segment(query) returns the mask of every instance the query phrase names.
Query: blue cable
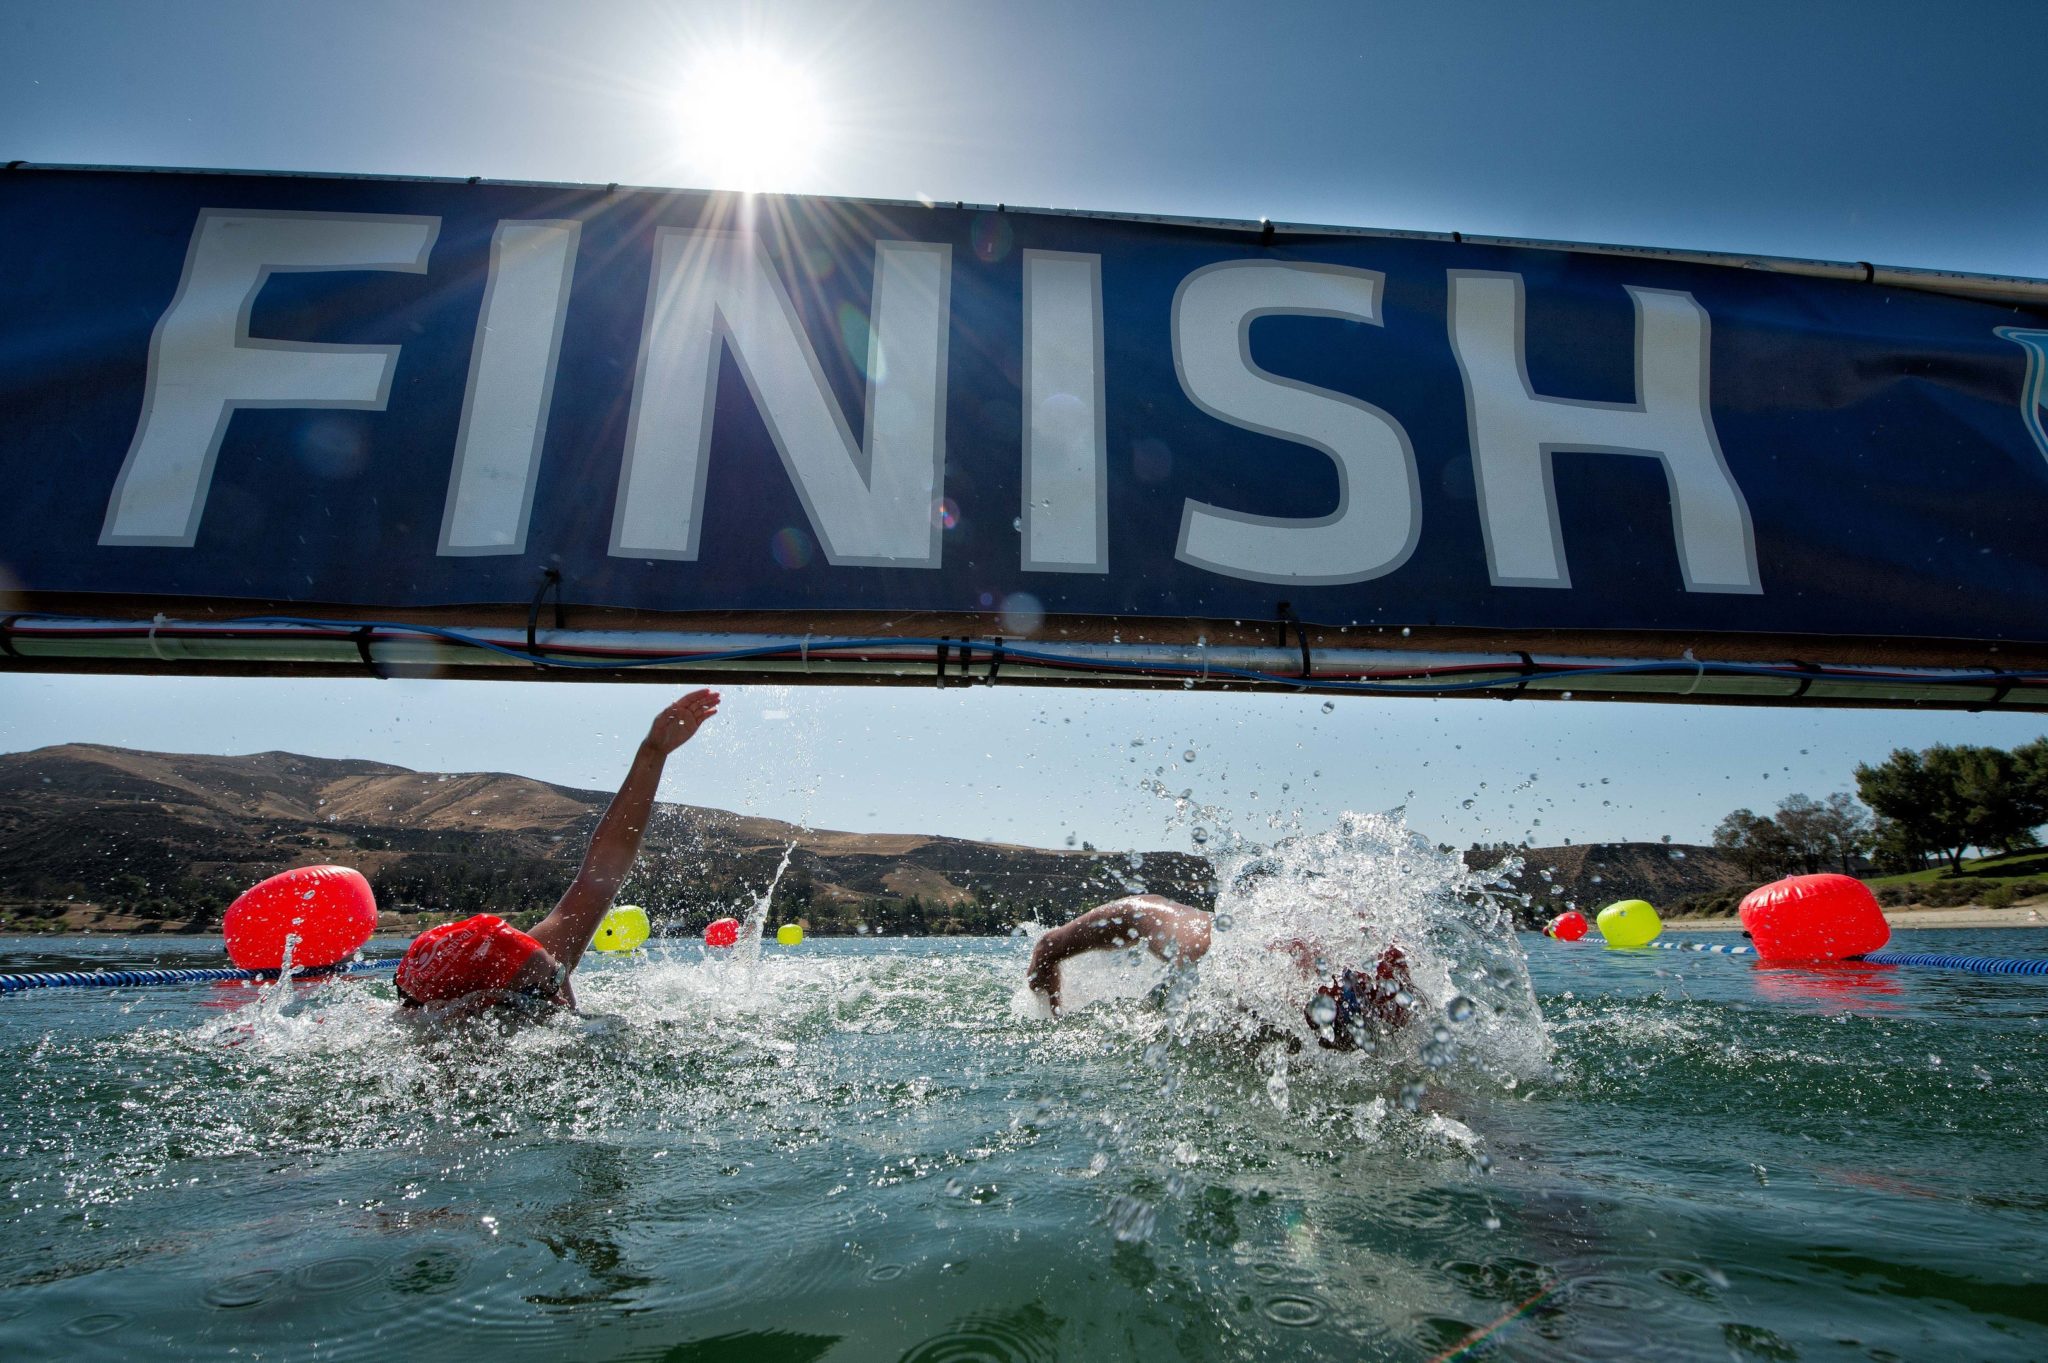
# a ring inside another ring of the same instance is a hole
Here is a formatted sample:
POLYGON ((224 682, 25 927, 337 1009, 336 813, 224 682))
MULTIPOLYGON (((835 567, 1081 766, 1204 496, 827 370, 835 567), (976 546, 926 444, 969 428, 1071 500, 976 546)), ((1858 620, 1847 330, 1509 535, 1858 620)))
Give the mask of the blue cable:
MULTIPOLYGON (((1474 681, 1395 684, 1302 678, 1226 666, 1148 666, 1087 659, 1004 644, 1001 656, 1088 671, 1108 671, 1135 675, 1227 677, 1301 689, 1384 695, 1473 691, 1523 685, 1534 679, 1613 676, 1692 671, 1701 675, 1753 676, 1777 679, 1809 679, 1816 674, 1771 665, 1671 660, 1596 667, 1565 667, 1553 672, 1474 681)), ((219 624, 273 625, 353 632, 365 629, 415 634, 444 640, 538 665, 596 670, 740 661, 798 653, 797 645, 778 644, 715 652, 597 660, 537 656, 525 649, 480 638, 449 627, 393 621, 348 622, 308 617, 259 616, 242 617, 219 624)), ((2048 671, 1968 673, 1941 677, 1840 675, 1837 680, 1902 680, 1931 685, 1997 685, 2010 682, 2048 680, 2048 671)), ((955 647, 959 641, 916 636, 820 641, 815 647, 835 649, 906 647, 955 647)))
MULTIPOLYGON (((235 980, 275 980, 280 972, 231 968, 207 968, 173 969, 150 968, 139 969, 0 974, 0 994, 45 988, 78 987, 124 987, 235 980)), ((295 979, 320 978, 331 975, 371 972, 397 966, 399 957, 345 964, 336 967, 295 972, 295 979)))

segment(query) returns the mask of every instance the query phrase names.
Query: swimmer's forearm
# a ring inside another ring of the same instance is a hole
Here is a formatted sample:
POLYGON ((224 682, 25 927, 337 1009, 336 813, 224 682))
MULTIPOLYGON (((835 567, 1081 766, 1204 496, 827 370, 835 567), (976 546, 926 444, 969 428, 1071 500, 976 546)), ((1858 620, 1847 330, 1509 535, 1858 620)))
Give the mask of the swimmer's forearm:
POLYGON ((1205 953, 1209 945, 1208 915, 1184 907, 1125 902, 1117 902, 1088 911, 1066 924, 1043 934, 1034 951, 1034 967, 1052 967, 1072 957, 1092 950, 1120 949, 1141 943, 1162 960, 1195 960, 1205 953))
POLYGON ((609 894, 621 886, 637 855, 645 835, 668 752, 645 740, 637 750, 629 771, 595 831, 577 879, 586 888, 609 894))

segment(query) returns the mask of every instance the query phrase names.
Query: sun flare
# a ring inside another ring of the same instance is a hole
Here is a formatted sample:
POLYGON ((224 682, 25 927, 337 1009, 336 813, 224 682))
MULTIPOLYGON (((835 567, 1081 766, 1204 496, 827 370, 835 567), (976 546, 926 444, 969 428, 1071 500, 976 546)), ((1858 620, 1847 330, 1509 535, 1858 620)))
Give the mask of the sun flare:
POLYGON ((813 77, 801 67, 772 52, 757 48, 742 48, 704 56, 686 74, 677 101, 682 157, 705 178, 705 187, 748 191, 789 189, 814 172, 827 132, 825 112, 813 77))

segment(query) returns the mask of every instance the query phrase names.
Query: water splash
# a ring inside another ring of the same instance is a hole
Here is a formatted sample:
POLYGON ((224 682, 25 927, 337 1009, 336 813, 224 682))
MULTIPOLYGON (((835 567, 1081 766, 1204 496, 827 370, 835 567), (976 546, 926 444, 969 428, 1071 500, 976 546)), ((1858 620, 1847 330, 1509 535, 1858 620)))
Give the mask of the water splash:
POLYGON ((1346 814, 1331 830, 1288 837, 1269 846, 1238 839, 1212 856, 1218 882, 1218 932, 1175 1030, 1183 1037, 1281 1040, 1296 1057, 1288 1072, 1317 1071, 1330 1075, 1419 1070, 1438 1078, 1454 1073, 1514 1084, 1541 1076, 1549 1059, 1549 1045, 1510 914, 1494 888, 1499 869, 1477 874, 1409 828, 1398 814, 1346 814), (1316 985, 1347 969, 1370 971, 1388 948, 1399 947, 1414 981, 1413 1023, 1366 1047, 1365 1055, 1325 1051, 1305 1007, 1316 985))
POLYGON ((797 843, 793 840, 788 843, 767 887, 747 911, 734 959, 750 979, 758 968, 765 925, 775 892, 790 865, 797 843))

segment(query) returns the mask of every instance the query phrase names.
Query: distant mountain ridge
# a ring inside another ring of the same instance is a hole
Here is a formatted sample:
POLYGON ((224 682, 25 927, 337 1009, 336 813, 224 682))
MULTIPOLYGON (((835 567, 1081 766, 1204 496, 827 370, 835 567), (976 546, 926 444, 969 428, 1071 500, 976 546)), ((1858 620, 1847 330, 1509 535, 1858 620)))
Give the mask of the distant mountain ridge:
MULTIPOLYGON (((268 752, 232 757, 151 752, 88 744, 68 744, 0 757, 0 917, 26 927, 38 918, 130 930, 204 929, 239 888, 289 866, 332 860, 364 870, 392 910, 533 912, 551 902, 568 880, 611 793, 575 789, 506 773, 430 773, 377 762, 268 752)), ((1140 887, 1201 903, 1209 898, 1207 864, 1182 852, 1147 852, 1134 873, 1123 855, 1060 851, 919 834, 867 834, 801 828, 781 821, 688 805, 660 805, 635 879, 622 894, 682 923, 742 908, 766 886, 785 849, 794 849, 774 906, 817 931, 991 932, 1038 911, 1056 914, 1140 887)))
MULTIPOLYGON (((516 917, 543 911, 566 885, 610 796, 505 773, 432 773, 371 761, 268 752, 232 757, 151 752, 84 743, 0 755, 0 928, 205 931, 240 888, 290 866, 330 861, 355 866, 371 878, 392 929, 415 927, 429 915, 491 911, 516 917)), ((622 902, 640 902, 678 931, 692 931, 711 917, 742 911, 766 889, 786 849, 791 861, 771 904, 772 919, 802 921, 811 933, 991 933, 1033 916, 1056 922, 1091 904, 1142 888, 1206 906, 1214 899, 1209 864, 1181 852, 1116 853, 1053 850, 921 834, 868 834, 803 828, 778 820, 689 805, 662 805, 622 902)), ((1711 847, 1653 844, 1590 844, 1519 850, 1518 917, 1531 924, 1571 902, 1590 912, 1615 898, 1643 897, 1661 905, 1745 884, 1742 873, 1711 847)), ((1467 864, 1497 863, 1503 849, 1472 849, 1467 864)))

